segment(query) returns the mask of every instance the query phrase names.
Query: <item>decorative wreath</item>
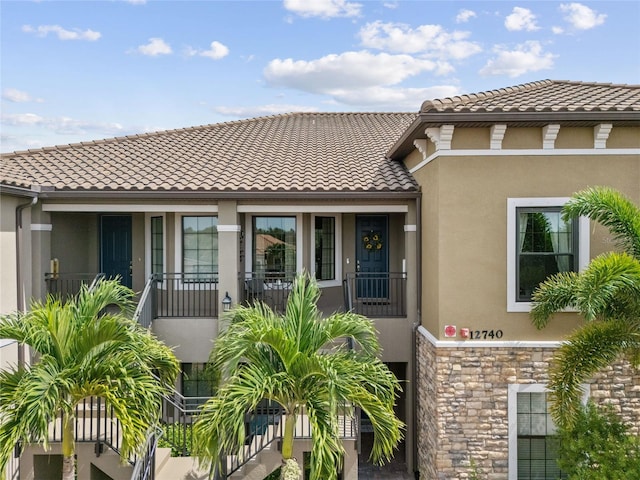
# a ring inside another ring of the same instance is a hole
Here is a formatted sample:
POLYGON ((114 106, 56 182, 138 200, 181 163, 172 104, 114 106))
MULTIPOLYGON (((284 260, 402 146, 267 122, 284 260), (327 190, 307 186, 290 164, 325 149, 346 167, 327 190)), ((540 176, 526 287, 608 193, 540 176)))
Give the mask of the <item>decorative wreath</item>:
POLYGON ((373 231, 366 235, 362 237, 364 248, 367 250, 381 250, 383 246, 381 234, 373 231))

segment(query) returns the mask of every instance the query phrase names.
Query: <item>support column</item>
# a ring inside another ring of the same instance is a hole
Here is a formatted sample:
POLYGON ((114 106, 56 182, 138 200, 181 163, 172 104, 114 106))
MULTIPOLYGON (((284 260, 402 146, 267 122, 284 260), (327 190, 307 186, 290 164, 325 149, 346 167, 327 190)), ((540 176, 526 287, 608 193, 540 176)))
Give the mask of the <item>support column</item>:
MULTIPOLYGON (((420 319, 419 313, 421 292, 419 291, 420 259, 420 247, 418 243, 420 223, 419 218, 419 199, 414 203, 410 203, 408 212, 405 217, 405 247, 407 284, 406 285, 407 319, 413 330, 419 325, 420 319)), ((411 341, 411 347, 412 353, 411 358, 407 365, 406 377, 408 381, 404 386, 406 393, 405 401, 406 421, 406 461, 407 467, 410 472, 417 470, 415 455, 417 423, 416 419, 415 390, 416 383, 415 372, 416 354, 414 334, 412 330, 411 341)))
POLYGON ((241 273, 239 255, 239 243, 241 228, 236 201, 220 201, 218 205, 218 255, 219 287, 218 305, 219 311, 221 316, 223 309, 222 300, 227 293, 232 300, 232 305, 236 305, 240 298, 239 283, 239 276, 241 273))

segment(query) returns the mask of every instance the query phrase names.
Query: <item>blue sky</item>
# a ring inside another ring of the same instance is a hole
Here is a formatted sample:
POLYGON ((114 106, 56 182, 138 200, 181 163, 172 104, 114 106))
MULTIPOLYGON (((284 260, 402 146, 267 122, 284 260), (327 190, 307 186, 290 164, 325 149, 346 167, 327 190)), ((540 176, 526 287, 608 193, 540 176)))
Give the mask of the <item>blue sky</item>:
POLYGON ((423 100, 506 87, 546 78, 634 84, 640 83, 640 1, 578 1, 369 1, 325 0, 193 1, 145 0, 117 1, 0 1, 1 152, 6 152, 298 111, 418 111, 423 100))

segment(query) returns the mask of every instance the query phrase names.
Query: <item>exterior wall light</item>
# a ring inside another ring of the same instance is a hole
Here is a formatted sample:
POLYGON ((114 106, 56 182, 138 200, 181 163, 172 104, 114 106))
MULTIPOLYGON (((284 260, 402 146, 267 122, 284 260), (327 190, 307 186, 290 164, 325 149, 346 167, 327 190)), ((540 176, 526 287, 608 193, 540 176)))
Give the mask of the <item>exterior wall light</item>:
POLYGON ((226 312, 230 311, 232 302, 232 300, 228 293, 229 292, 225 292, 225 296, 222 300, 223 311, 226 312))

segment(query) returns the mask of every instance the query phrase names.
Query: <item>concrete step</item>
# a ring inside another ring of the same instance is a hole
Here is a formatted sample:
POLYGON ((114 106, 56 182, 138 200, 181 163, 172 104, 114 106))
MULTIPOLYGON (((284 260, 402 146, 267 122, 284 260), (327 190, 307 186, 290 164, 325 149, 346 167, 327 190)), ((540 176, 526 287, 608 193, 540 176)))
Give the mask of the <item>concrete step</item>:
POLYGON ((162 462, 156 464, 155 480, 207 480, 209 473, 208 469, 203 469, 199 468, 197 460, 193 457, 169 457, 162 462))

